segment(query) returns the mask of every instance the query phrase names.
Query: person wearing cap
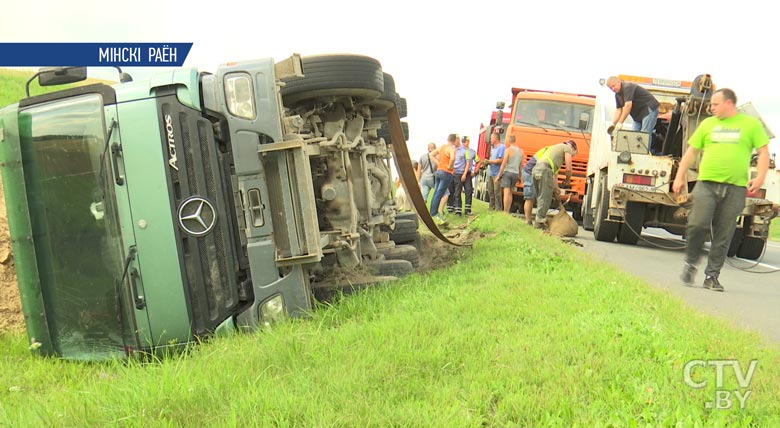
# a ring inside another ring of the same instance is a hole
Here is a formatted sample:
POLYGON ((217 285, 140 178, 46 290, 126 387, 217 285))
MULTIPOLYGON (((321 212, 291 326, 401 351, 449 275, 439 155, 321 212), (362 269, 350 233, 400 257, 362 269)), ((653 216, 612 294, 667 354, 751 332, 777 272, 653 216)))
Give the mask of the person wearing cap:
POLYGON ((659 103, 653 95, 646 89, 636 84, 623 81, 614 76, 610 76, 607 81, 607 86, 615 93, 616 105, 616 109, 610 129, 615 132, 621 129, 626 118, 630 115, 634 121, 633 130, 652 133, 654 129, 659 111, 659 103))
POLYGON ((466 169, 466 173, 463 179, 463 189, 465 196, 464 214, 469 216, 472 212, 473 184, 472 179, 476 172, 479 161, 479 157, 474 149, 469 147, 470 141, 469 136, 464 136, 462 140, 462 144, 466 151, 465 157, 469 165, 466 169))
POLYGON ((547 221, 546 216, 552 201, 553 195, 558 195, 558 190, 557 175, 561 166, 565 164, 565 173, 566 177, 563 184, 565 187, 570 184, 572 173, 572 158, 577 152, 577 145, 572 139, 564 142, 542 148, 536 155, 538 161, 532 171, 533 180, 537 198, 537 209, 534 227, 541 229, 546 229, 547 225, 547 221))

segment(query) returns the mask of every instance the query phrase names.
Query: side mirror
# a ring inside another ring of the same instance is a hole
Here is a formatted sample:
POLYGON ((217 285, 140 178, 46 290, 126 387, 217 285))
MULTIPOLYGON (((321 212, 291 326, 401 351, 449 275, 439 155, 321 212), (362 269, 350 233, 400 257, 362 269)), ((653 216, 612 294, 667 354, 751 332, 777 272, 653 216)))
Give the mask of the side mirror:
POLYGON ((30 92, 29 88, 32 81, 37 78, 40 86, 53 86, 77 82, 85 80, 87 77, 87 67, 50 67, 48 68, 42 68, 26 82, 26 96, 30 98, 30 92))
POLYGON ((590 118, 588 113, 584 112, 580 114, 579 120, 578 129, 583 130, 583 131, 587 129, 589 124, 590 118))
POLYGON ((73 83, 85 80, 87 77, 87 67, 55 67, 53 68, 42 68, 38 74, 38 82, 40 86, 52 86, 73 83))

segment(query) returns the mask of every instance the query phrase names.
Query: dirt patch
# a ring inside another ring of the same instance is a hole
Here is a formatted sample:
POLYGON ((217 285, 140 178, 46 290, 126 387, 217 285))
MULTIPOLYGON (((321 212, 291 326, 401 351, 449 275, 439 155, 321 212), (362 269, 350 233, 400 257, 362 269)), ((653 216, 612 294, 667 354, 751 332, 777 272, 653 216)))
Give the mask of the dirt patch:
POLYGON ((20 331, 24 329, 24 318, 22 313, 17 282, 16 275, 11 248, 2 181, 0 181, 0 333, 7 331, 20 331))
POLYGON ((466 246, 454 246, 440 240, 431 234, 424 231, 421 233, 420 258, 419 272, 428 272, 446 267, 458 260, 462 258, 463 253, 470 250, 470 246, 477 240, 486 236, 469 229, 468 226, 473 219, 467 223, 449 228, 445 228, 441 231, 449 240, 457 244, 461 244, 466 246))

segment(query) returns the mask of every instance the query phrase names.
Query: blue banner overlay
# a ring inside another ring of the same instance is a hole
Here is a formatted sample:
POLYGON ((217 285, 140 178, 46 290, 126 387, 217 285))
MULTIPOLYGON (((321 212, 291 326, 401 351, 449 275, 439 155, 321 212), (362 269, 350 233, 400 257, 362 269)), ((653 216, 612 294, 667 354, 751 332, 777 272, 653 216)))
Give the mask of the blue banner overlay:
POLYGON ((34 67, 47 66, 137 66, 149 67, 158 66, 182 66, 191 48, 193 43, 0 43, 0 66, 30 66, 34 67))

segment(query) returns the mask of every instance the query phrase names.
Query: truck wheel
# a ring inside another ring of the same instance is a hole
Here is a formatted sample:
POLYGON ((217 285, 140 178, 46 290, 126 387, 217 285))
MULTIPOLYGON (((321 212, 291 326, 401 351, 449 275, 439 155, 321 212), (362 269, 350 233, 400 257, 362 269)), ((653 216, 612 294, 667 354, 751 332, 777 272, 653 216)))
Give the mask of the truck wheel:
POLYGON ((731 240, 730 245, 727 251, 727 257, 732 257, 736 256, 738 251, 741 244, 744 239, 744 230, 742 226, 738 226, 735 230, 731 240))
POLYGON ((397 219, 395 223, 395 229, 389 231, 389 238, 397 244, 402 244, 414 241, 417 236, 418 223, 414 220, 406 219, 397 219))
MULTIPOLYGON (((380 129, 377 130, 377 137, 384 139, 387 144, 391 143, 389 124, 386 122, 382 122, 380 129)), ((404 138, 407 142, 409 139, 409 126, 407 122, 401 120, 402 131, 403 131, 404 138)))
POLYGON ((618 242, 630 245, 636 245, 640 237, 643 225, 646 205, 638 202, 629 201, 626 205, 624 223, 620 225, 617 237, 618 242))
POLYGON ((606 187, 606 175, 602 174, 598 188, 598 203, 596 207, 596 212, 594 213, 595 221, 593 230, 596 240, 604 242, 613 242, 617 234, 619 224, 617 223, 606 220, 608 214, 610 193, 606 187))
POLYGON ((412 273, 414 269, 411 262, 404 260, 379 260, 377 261, 364 263, 367 269, 374 273, 376 275, 385 276, 402 277, 412 273))
POLYGON ((523 214, 523 207, 524 199, 521 197, 517 195, 512 195, 512 200, 510 208, 510 213, 516 213, 523 214))
POLYGON ((758 260, 762 255, 766 246, 766 241, 763 239, 755 237, 746 236, 744 237, 740 246, 736 253, 738 257, 753 260, 758 260))
POLYGON ((343 55, 321 55, 302 57, 304 77, 285 79, 286 85, 280 89, 284 106, 291 107, 302 101, 321 97, 336 96, 349 96, 358 98, 359 103, 376 99, 384 93, 384 75, 378 60, 365 56, 343 55))
POLYGON ((410 262, 414 268, 419 267, 419 254, 416 247, 412 245, 398 245, 393 247, 381 250, 379 252, 385 256, 385 260, 405 260, 410 262))
POLYGON ((400 212, 396 213, 396 220, 411 220, 415 222, 417 226, 418 229, 419 227, 419 218, 415 212, 400 212))
POLYGON ((592 201, 594 191, 593 178, 589 176, 586 181, 586 190, 585 199, 582 210, 582 225, 584 230, 589 231, 593 231, 594 227, 594 219, 593 210, 591 209, 592 201))
POLYGON ((399 98, 397 103, 396 106, 398 110, 399 116, 401 119, 406 118, 408 112, 407 111, 407 102, 405 98, 399 98))
POLYGON ((582 206, 578 204, 574 204, 573 206, 572 204, 572 218, 580 224, 582 224, 583 219, 582 212, 582 206))
POLYGON ((391 108, 397 105, 397 94, 395 90, 395 86, 393 76, 387 73, 383 73, 383 93, 375 100, 370 103, 374 108, 374 113, 373 117, 378 118, 386 118, 386 111, 391 108))

